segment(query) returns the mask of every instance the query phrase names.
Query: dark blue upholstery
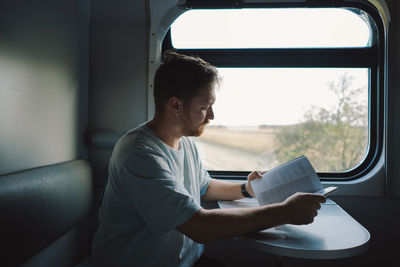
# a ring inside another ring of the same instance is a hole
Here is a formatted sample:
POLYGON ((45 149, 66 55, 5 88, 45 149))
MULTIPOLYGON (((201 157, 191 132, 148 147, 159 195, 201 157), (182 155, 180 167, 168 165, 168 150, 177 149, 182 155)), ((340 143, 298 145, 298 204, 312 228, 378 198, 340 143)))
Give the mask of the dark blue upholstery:
POLYGON ((1 176, 0 177, 0 246, 1 263, 7 266, 17 266, 28 262, 32 266, 38 265, 38 262, 52 260, 52 264, 59 266, 67 266, 79 262, 88 251, 73 251, 78 249, 89 248, 89 244, 83 245, 81 240, 89 240, 86 217, 91 209, 93 195, 91 170, 88 162, 83 160, 75 160, 69 162, 48 166, 1 176), (65 257, 62 253, 68 253, 73 258, 68 258, 68 262, 65 262, 65 257), (54 262, 58 259, 60 263, 54 262))

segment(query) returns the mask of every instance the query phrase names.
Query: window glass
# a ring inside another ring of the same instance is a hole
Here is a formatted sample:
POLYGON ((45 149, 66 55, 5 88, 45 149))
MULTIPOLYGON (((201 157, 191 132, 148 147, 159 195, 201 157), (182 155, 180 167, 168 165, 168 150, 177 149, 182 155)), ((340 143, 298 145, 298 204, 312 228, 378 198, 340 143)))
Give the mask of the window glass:
POLYGON ((179 49, 230 48, 292 48, 365 47, 370 47, 370 29, 362 15, 358 15, 349 10, 340 8, 286 8, 284 9, 238 9, 216 10, 190 10, 181 15, 173 24, 171 29, 172 46, 179 49))
POLYGON ((210 170, 242 171, 247 170, 266 170, 303 154, 307 156, 318 172, 342 172, 356 167, 363 159, 367 151, 368 141, 368 107, 369 69, 363 68, 219 68, 223 80, 220 88, 217 92, 214 108, 215 118, 207 127, 203 135, 196 139, 205 167, 210 170))

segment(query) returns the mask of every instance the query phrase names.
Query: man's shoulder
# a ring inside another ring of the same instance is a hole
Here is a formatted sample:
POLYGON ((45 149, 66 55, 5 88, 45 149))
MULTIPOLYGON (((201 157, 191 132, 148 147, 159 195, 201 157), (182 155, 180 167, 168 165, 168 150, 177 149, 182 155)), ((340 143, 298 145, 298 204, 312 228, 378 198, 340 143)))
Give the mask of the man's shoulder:
POLYGON ((168 169, 168 165, 166 161, 166 158, 162 151, 156 147, 157 143, 151 140, 151 137, 146 136, 146 133, 139 130, 134 130, 129 132, 120 138, 115 147, 110 160, 110 169, 114 170, 115 173, 120 173, 122 169, 128 169, 140 176, 147 177, 157 175, 159 174, 160 170, 168 169))
POLYGON ((159 145, 152 135, 147 131, 146 126, 143 125, 129 131, 119 139, 114 148, 113 155, 120 157, 125 158, 132 156, 138 156, 149 155, 153 154, 158 156, 160 153, 159 145))

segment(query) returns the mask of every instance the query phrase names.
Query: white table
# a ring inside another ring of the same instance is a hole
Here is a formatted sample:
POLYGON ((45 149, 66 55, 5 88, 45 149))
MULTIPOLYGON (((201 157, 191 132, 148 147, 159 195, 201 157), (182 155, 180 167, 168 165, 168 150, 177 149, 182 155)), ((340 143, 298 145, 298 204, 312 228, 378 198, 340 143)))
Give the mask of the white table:
MULTIPOLYGON (((326 203, 322 204, 317 216, 312 224, 299 226, 295 225, 285 225, 251 234, 237 237, 234 239, 259 250, 280 256, 276 265, 280 265, 283 260, 283 256, 287 257, 311 259, 336 259, 349 257, 357 255, 366 251, 370 237, 369 232, 338 205, 328 198, 326 203)), ((235 201, 219 201, 219 205, 221 209, 254 207, 259 205, 256 199, 244 199, 235 201)))

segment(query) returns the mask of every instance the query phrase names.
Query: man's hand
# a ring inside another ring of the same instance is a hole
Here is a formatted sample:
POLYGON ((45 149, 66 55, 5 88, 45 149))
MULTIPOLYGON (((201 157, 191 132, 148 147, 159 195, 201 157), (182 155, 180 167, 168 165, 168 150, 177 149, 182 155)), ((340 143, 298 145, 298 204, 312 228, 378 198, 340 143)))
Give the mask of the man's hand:
POLYGON ((314 222, 314 217, 318 214, 317 212, 321 207, 320 203, 324 203, 327 199, 323 196, 318 194, 306 193, 295 193, 295 194, 286 199, 282 204, 283 204, 286 210, 289 217, 287 223, 296 225, 307 224, 314 222))
POLYGON ((266 173, 264 172, 254 171, 250 173, 247 178, 246 189, 249 194, 254 197, 255 197, 255 195, 250 182, 255 179, 263 177, 262 176, 262 174, 266 173))

